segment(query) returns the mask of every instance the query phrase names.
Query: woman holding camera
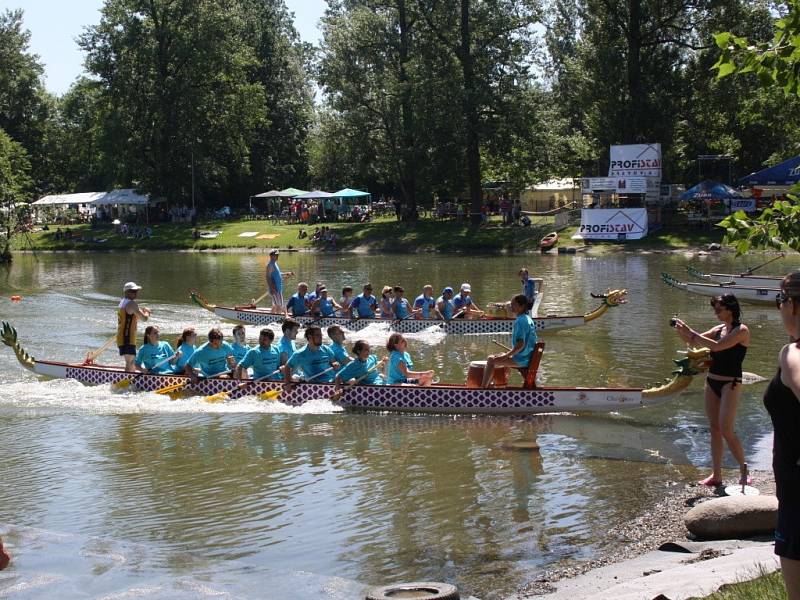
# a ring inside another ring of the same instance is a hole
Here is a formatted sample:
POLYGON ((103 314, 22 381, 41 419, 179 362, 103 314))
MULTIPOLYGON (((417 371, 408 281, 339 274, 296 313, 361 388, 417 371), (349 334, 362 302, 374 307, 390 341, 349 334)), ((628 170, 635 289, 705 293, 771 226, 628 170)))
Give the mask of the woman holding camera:
POLYGON ((680 319, 673 319, 675 328, 680 337, 692 347, 705 347, 710 349, 712 362, 706 378, 705 392, 705 409, 709 421, 711 436, 712 474, 698 483, 709 486, 718 486, 722 484, 722 464, 723 442, 727 443, 728 447, 740 466, 740 485, 751 483, 742 445, 734 430, 734 424, 741 393, 742 364, 750 341, 750 331, 740 321, 741 310, 737 298, 732 294, 725 294, 711 299, 710 303, 720 324, 702 333, 695 331, 680 319))

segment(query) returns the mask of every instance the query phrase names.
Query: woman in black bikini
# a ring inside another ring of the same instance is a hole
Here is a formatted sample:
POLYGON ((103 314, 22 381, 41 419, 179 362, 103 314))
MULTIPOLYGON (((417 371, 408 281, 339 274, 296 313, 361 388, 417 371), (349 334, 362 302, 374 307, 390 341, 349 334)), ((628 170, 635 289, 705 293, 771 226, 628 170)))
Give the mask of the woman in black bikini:
POLYGON ((775 552, 780 558, 783 576, 790 600, 800 600, 800 435, 800 345, 800 275, 799 271, 785 277, 781 284, 781 290, 776 299, 785 330, 789 334, 791 342, 782 348, 779 355, 779 369, 764 394, 764 404, 772 419, 774 430, 773 467, 776 484, 776 494, 779 502, 777 527, 775 534, 775 552))
POLYGON ((751 483, 742 445, 734 430, 734 424, 741 393, 742 364, 750 342, 750 333, 747 327, 739 322, 741 313, 738 301, 732 293, 712 298, 711 304, 717 317, 722 323, 702 333, 695 331, 679 319, 675 319, 675 328, 679 335, 692 347, 706 347, 710 349, 712 362, 707 375, 705 389, 705 409, 709 420, 711 439, 712 475, 698 482, 703 485, 718 486, 722 484, 722 464, 723 442, 727 442, 728 447, 740 466, 740 485, 751 483))

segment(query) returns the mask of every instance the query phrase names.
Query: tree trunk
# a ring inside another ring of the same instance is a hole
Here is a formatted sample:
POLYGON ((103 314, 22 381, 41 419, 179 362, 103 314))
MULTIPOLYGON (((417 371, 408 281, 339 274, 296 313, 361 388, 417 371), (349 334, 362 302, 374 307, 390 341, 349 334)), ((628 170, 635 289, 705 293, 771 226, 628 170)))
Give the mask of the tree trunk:
POLYGON ((408 16, 406 10, 406 0, 397 0, 398 20, 400 37, 399 56, 399 80, 401 88, 402 145, 401 186, 403 197, 401 218, 405 221, 416 221, 418 216, 416 205, 416 153, 414 129, 414 113, 412 101, 412 92, 406 67, 410 52, 408 16))
POLYGON ((643 93, 641 79, 641 13, 640 0, 628 0, 628 8, 629 18, 626 38, 628 49, 627 65, 628 101, 628 115, 625 121, 627 131, 624 132, 624 143, 637 143, 642 141, 642 113, 643 93))
POLYGON ((475 97, 475 87, 473 57, 471 52, 470 11, 470 0, 461 0, 461 46, 459 56, 462 68, 464 89, 463 94, 463 107, 466 129, 466 148, 467 170, 470 199, 471 223, 477 226, 481 221, 482 195, 478 124, 479 120, 475 97))

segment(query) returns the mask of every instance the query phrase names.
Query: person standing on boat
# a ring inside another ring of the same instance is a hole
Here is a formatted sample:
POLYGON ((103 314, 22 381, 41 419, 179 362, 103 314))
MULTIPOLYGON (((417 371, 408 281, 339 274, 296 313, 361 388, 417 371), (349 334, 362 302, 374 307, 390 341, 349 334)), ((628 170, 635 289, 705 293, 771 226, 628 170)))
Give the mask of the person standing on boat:
POLYGON ((422 294, 416 297, 413 304, 414 310, 417 319, 430 319, 435 318, 436 301, 433 297, 433 286, 427 283, 423 288, 422 294))
POLYGON ((168 342, 159 340, 159 327, 151 325, 145 329, 144 336, 144 343, 139 349, 135 358, 135 364, 138 369, 144 373, 163 374, 173 373, 173 367, 164 361, 174 356, 174 352, 171 346, 168 342))
POLYGON ((522 294, 527 297, 529 306, 528 311, 532 310, 535 302, 537 293, 536 286, 536 282, 542 282, 543 279, 531 277, 527 267, 523 267, 518 274, 522 284, 522 294))
POLYGON ((302 370, 305 381, 326 382, 334 381, 335 371, 340 367, 330 349, 322 345, 323 336, 321 328, 314 326, 308 326, 305 332, 307 344, 302 350, 296 351, 284 366, 284 376, 287 383, 293 381, 294 370, 298 368, 302 370))
POLYGON ((274 332, 268 328, 262 328, 259 335, 259 346, 250 348, 246 354, 237 364, 235 374, 238 379, 245 379, 248 373, 248 368, 252 368, 252 379, 259 379, 268 377, 272 380, 278 380, 282 379, 280 372, 281 363, 280 360, 281 353, 279 348, 273 344, 274 338, 274 332))
POLYGON ((246 331, 244 325, 239 324, 234 327, 232 331, 233 339, 234 340, 232 344, 234 359, 236 363, 242 360, 250 349, 250 348, 246 343, 246 331))
POLYGON ((790 600, 800 600, 800 438, 797 434, 800 425, 800 271, 788 275, 782 280, 776 303, 782 318, 783 325, 790 338, 790 343, 784 346, 779 353, 779 366, 764 395, 763 401, 772 421, 774 429, 773 448, 773 465, 778 503, 778 514, 775 535, 775 553, 780 557, 781 569, 790 600))
POLYGON ((383 385, 384 381, 379 371, 385 363, 385 359, 379 360, 376 355, 370 354, 371 347, 367 341, 363 340, 357 340, 353 346, 353 351, 356 356, 356 358, 350 362, 336 373, 335 382, 340 387, 344 384, 352 385, 356 384, 383 385))
POLYGON ((221 328, 212 328, 208 334, 208 342, 199 347, 192 355, 185 367, 185 373, 191 380, 193 384, 197 383, 200 375, 204 377, 224 376, 234 369, 236 365, 233 355, 233 347, 225 341, 221 328))
POLYGON ((116 341, 120 355, 125 361, 125 371, 130 372, 135 372, 136 344, 136 336, 138 320, 147 321, 152 312, 146 307, 137 305, 138 292, 143 288, 132 281, 124 284, 123 288, 124 296, 120 302, 117 309, 118 323, 116 341))
POLYGON ((723 443, 727 442, 728 447, 740 466, 740 484, 749 484, 750 479, 742 445, 734 430, 736 414, 741 395, 742 366, 750 341, 750 330, 740 322, 741 310, 734 293, 711 298, 710 303, 718 320, 723 323, 702 333, 695 331, 680 319, 674 318, 676 332, 690 346, 710 348, 712 362, 707 374, 705 389, 705 409, 709 421, 711 437, 712 474, 698 483, 708 486, 718 486, 722 484, 722 465, 723 443))
POLYGON ((471 287, 469 283, 462 283, 459 294, 454 297, 452 302, 456 312, 456 318, 462 318, 471 319, 478 318, 484 315, 484 312, 479 309, 474 303, 471 294, 471 287))
POLYGON ((433 370, 423 371, 413 371, 413 363, 407 349, 407 341, 402 334, 396 333, 389 336, 386 347, 390 353, 389 358, 387 377, 387 383, 390 385, 405 384, 411 385, 430 386, 432 382, 435 372, 433 370))
POLYGON ((493 377, 495 368, 500 367, 527 368, 530 362, 531 356, 534 351, 537 340, 536 326, 528 312, 528 300, 524 294, 518 294, 511 299, 511 308, 516 316, 512 333, 512 348, 505 352, 488 356, 483 375, 482 387, 487 389, 493 377))
POLYGON ((372 294, 373 289, 371 283, 368 283, 363 286, 363 292, 354 298, 350 306, 355 318, 374 318, 378 305, 376 298, 372 294))
POLYGON ((454 292, 453 288, 448 286, 444 288, 441 296, 437 299, 435 308, 436 314, 439 318, 445 321, 451 320, 455 311, 452 301, 454 292))
POLYGON ((281 271, 278 265, 279 251, 276 247, 269 252, 269 261, 266 268, 266 279, 268 288, 272 301, 271 312, 286 315, 286 308, 284 307, 283 288, 283 278, 292 276, 293 272, 287 271, 284 275, 281 271))
POLYGON ((170 362, 175 373, 184 373, 185 366, 188 361, 196 349, 195 345, 197 336, 196 330, 192 327, 183 330, 182 334, 176 341, 176 348, 175 357, 170 362))
POLYGON ((337 325, 335 325, 327 328, 327 334, 331 341, 327 346, 333 354, 337 362, 344 366, 353 360, 344 346, 345 336, 344 331, 337 325))
POLYGON ((285 320, 282 325, 282 330, 283 336, 279 344, 280 356, 280 364, 285 365, 289 359, 297 350, 295 339, 300 329, 300 323, 291 318, 285 320))
POLYGON ((296 317, 305 315, 309 310, 309 306, 307 298, 308 284, 304 282, 300 282, 297 287, 297 292, 291 296, 287 304, 287 310, 290 311, 291 316, 296 317))

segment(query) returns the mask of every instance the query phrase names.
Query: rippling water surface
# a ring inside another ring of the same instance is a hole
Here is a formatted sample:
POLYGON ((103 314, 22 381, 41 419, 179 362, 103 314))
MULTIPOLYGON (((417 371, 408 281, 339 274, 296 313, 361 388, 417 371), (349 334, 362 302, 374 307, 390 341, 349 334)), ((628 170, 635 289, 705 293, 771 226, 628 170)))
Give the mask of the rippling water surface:
MULTIPOLYGON (((0 574, 0 594, 15 598, 194 598, 227 593, 240 598, 359 598, 369 586, 417 579, 444 580, 479 598, 504 598, 543 569, 565 562, 586 560, 614 538, 614 529, 666 494, 670 484, 690 482, 708 468, 708 436, 699 381, 668 405, 613 415, 544 415, 526 419, 345 413, 324 399, 297 408, 245 398, 224 404, 83 386, 73 381, 42 381, 21 368, 5 346, 0 354, 0 534, 15 554, 14 567, 0 574), (535 440, 539 453, 511 449, 510 442, 535 440)), ((620 286, 630 290, 629 303, 587 326, 546 336, 540 384, 641 387, 666 377, 682 344, 666 322, 675 312, 697 327, 714 323, 707 299, 665 287, 658 278, 661 270, 683 278, 687 263, 718 272, 739 269, 731 256, 688 258, 680 255, 536 256, 527 258, 408 256, 340 256, 286 253, 280 258, 283 268, 336 290, 346 285, 402 283, 410 297, 427 282, 437 289, 470 281, 478 304, 504 299, 517 290, 516 272, 523 261, 547 281, 540 314, 582 314, 598 305, 588 294, 620 286)), ((75 361, 112 335, 121 284, 132 279, 145 286, 141 296, 167 340, 191 324, 203 331, 218 323, 213 315, 189 303, 187 289, 197 287, 213 302, 232 305, 262 294, 266 257, 254 255, 138 254, 21 256, 9 271, 0 271, 0 317, 17 326, 23 346, 37 358, 75 361), (25 297, 21 304, 8 301, 13 293, 25 297)), ((416 366, 436 369, 443 381, 463 381, 465 364, 495 351, 491 336, 445 336, 437 329, 408 336, 416 366)), ((743 320, 754 331, 745 369, 771 377, 784 336, 776 310, 746 306, 743 320)), ((756 467, 769 467, 770 426, 760 400, 764 386, 746 387, 737 427, 756 467)), ((379 348, 388 336, 385 327, 375 326, 347 336, 352 341, 363 337, 379 348)), ((258 327, 248 327, 248 336, 255 344, 258 327)), ((104 361, 120 362, 110 351, 104 361)))

